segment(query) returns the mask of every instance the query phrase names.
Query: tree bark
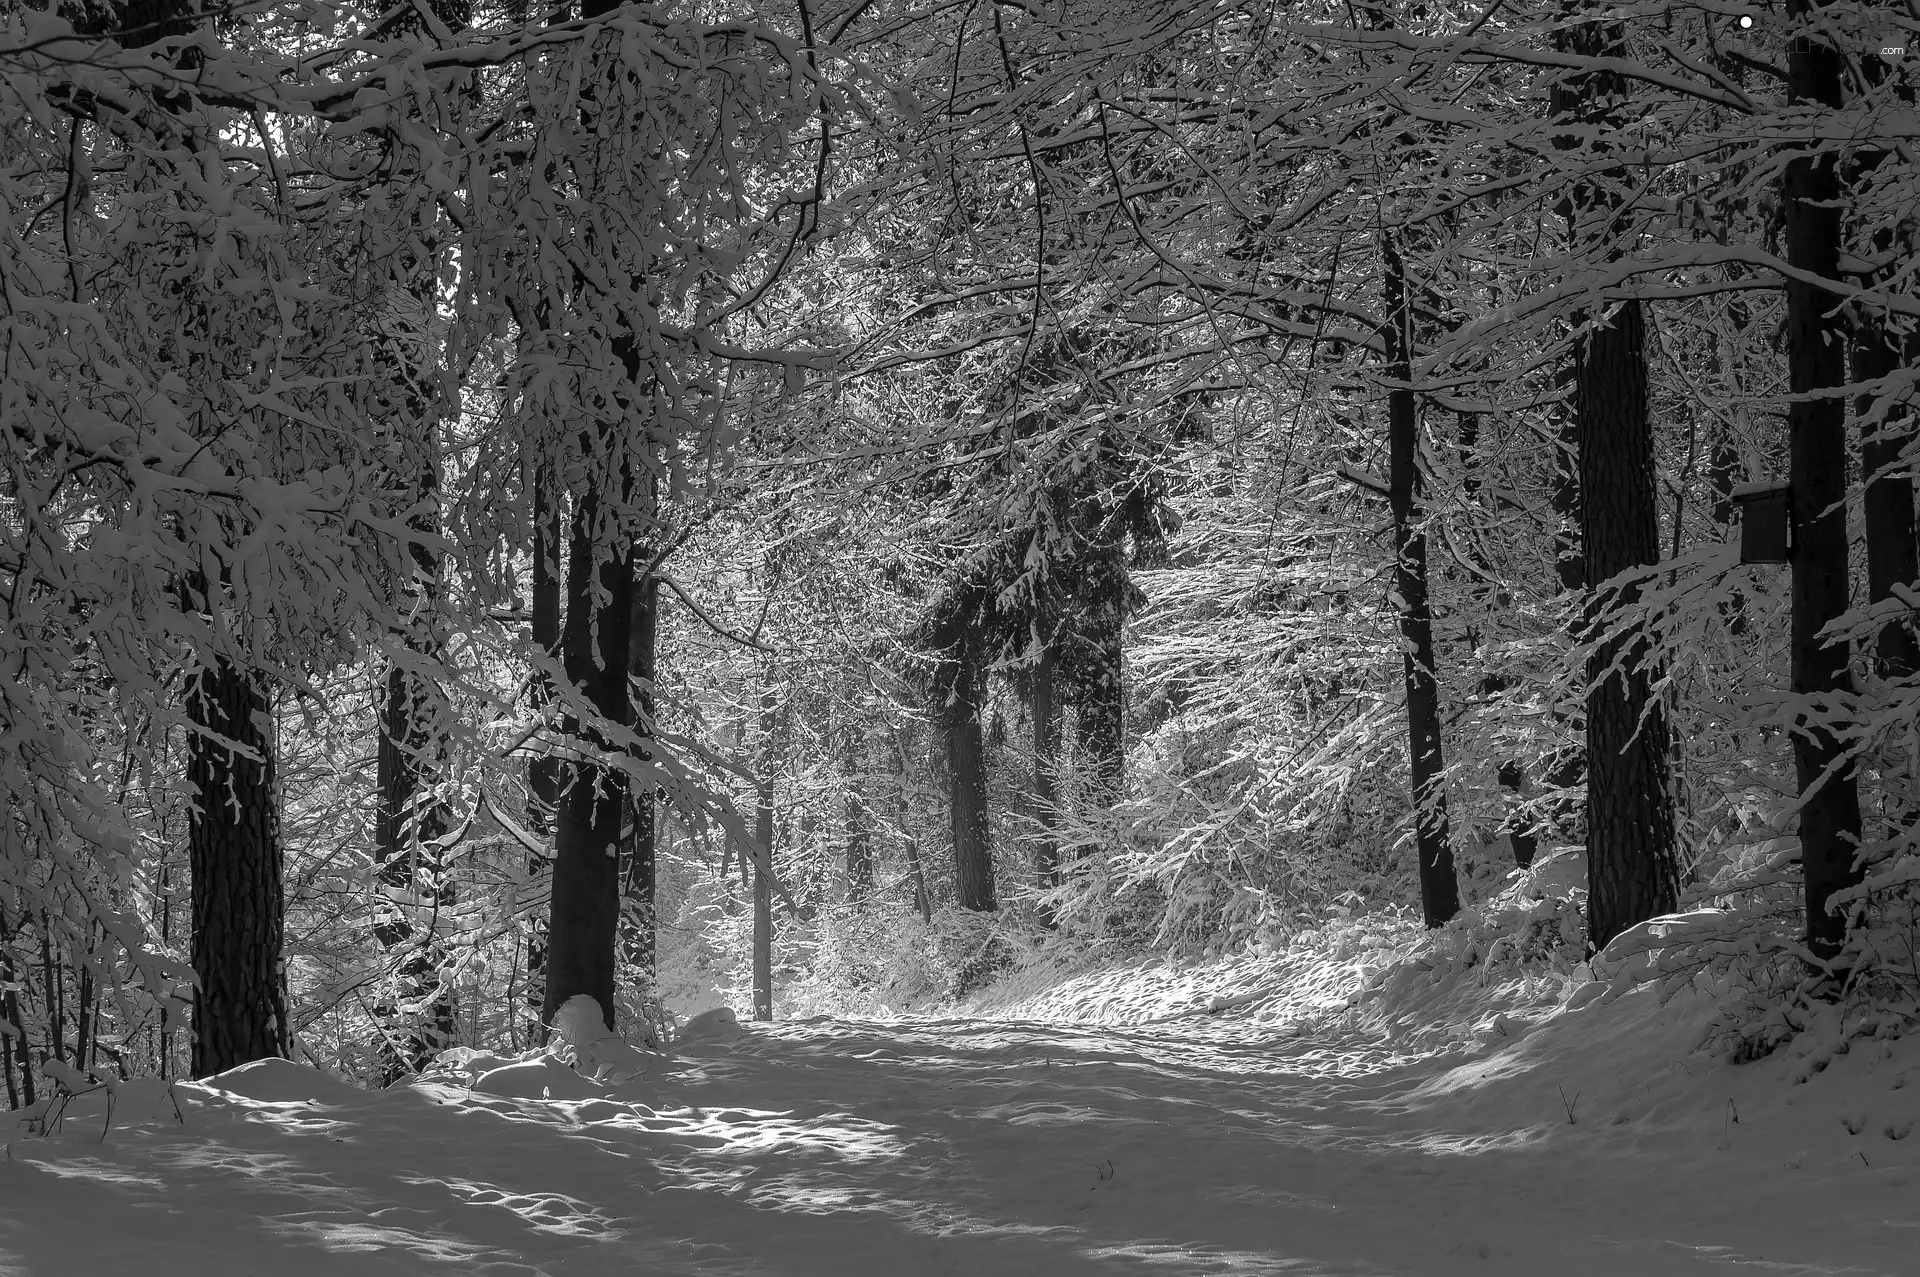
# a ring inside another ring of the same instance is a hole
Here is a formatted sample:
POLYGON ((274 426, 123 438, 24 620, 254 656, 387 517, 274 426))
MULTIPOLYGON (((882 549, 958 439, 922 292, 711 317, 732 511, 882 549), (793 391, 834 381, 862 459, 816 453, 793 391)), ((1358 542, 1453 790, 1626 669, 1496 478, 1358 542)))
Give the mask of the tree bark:
POLYGON ((1411 381, 1411 316, 1404 264, 1395 242, 1383 236, 1388 374, 1395 384, 1389 395, 1389 497, 1395 544, 1395 597, 1402 643, 1416 849, 1424 919, 1428 927, 1440 927, 1459 911, 1459 896, 1451 849, 1428 585, 1426 543, 1416 504, 1420 488, 1416 410, 1411 381))
MULTIPOLYGON (((1792 544, 1791 690, 1812 712, 1797 715, 1792 733, 1801 805, 1799 819, 1809 951, 1822 962, 1836 959, 1845 943, 1846 920, 1828 909, 1831 896, 1861 881, 1856 859, 1862 824, 1855 771, 1845 755, 1851 728, 1849 646, 1820 640, 1820 631, 1849 607, 1846 516, 1847 450, 1843 400, 1830 391, 1844 384, 1846 337, 1841 320, 1829 318, 1840 300, 1825 289, 1790 277, 1786 282, 1789 383, 1795 399, 1789 407, 1792 544)), ((1813 152, 1791 158, 1782 179, 1785 247, 1790 264, 1825 278, 1838 278, 1842 191, 1833 154, 1813 152)), ((1812 35, 1794 40, 1788 58, 1792 93, 1797 102, 1837 109, 1842 105, 1842 55, 1812 35)), ((1803 18, 1811 9, 1806 0, 1789 0, 1789 15, 1803 18)))
MULTIPOLYGON (((1601 645, 1588 663, 1587 778, 1588 942, 1596 952, 1623 929, 1677 908, 1679 877, 1673 849, 1674 817, 1666 709, 1652 689, 1660 671, 1640 637, 1631 635, 1601 645)), ((1578 357, 1579 470, 1584 558, 1596 586, 1620 573, 1658 562, 1660 556, 1654 438, 1648 404, 1644 330, 1639 302, 1629 300, 1587 336, 1578 357)), ((1620 590, 1619 607, 1631 606, 1640 597, 1637 586, 1620 590)))
MULTIPOLYGON (((617 930, 619 914, 618 848, 628 789, 625 772, 601 763, 576 765, 560 804, 557 824, 542 1021, 550 1025, 556 1012, 574 996, 587 995, 597 1000, 609 1029, 613 1028, 617 930)), ((623 726, 631 724, 628 679, 634 569, 631 554, 610 543, 594 544, 600 498, 590 493, 575 499, 567 573, 567 623, 562 641, 566 677, 602 719, 623 726)), ((573 736, 606 752, 616 747, 585 724, 574 723, 573 736)))
POLYGON ((951 659, 956 663, 950 694, 942 715, 948 758, 951 833, 954 853, 957 900, 963 909, 993 912, 997 907, 992 852, 986 805, 985 749, 981 721, 986 679, 968 640, 951 659))
POLYGON ((289 1042, 283 974, 284 900, 267 698, 256 677, 219 658, 196 674, 187 703, 195 729, 189 735, 188 777, 196 798, 189 834, 192 893, 192 962, 198 979, 193 1016, 192 1076, 199 1079, 262 1058, 287 1058, 289 1042))

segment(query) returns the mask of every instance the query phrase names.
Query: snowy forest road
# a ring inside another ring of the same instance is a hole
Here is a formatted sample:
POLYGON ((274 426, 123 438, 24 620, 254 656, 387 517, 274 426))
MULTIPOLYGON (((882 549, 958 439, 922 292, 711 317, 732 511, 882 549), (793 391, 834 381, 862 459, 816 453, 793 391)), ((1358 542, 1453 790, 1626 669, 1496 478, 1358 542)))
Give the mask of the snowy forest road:
POLYGON ((1141 1029, 966 1020, 885 1024, 828 1021, 739 1029, 692 1041, 654 1076, 603 1088, 547 1060, 510 1065, 473 1087, 428 1081, 368 1094, 280 1060, 246 1066, 208 1086, 177 1086, 184 1125, 161 1094, 124 1096, 107 1140, 102 1113, 77 1102, 53 1139, 14 1137, 0 1168, 0 1274, 45 1277, 144 1271, 153 1277, 345 1273, 604 1274, 1217 1274, 1355 1275, 1550 1274, 1556 1277, 1907 1274, 1920 1270, 1920 1228, 1887 1215, 1912 1214, 1911 1188, 1866 1183, 1851 1207, 1823 1201, 1783 1171, 1757 1187, 1737 1155, 1717 1180, 1645 1139, 1596 1137, 1580 1150, 1543 1137, 1559 1114, 1521 1115, 1507 1135, 1451 1128, 1414 1102, 1455 1059, 1404 1056, 1356 1032, 1324 1037, 1261 1033, 1244 1021, 1193 1019, 1141 1029))

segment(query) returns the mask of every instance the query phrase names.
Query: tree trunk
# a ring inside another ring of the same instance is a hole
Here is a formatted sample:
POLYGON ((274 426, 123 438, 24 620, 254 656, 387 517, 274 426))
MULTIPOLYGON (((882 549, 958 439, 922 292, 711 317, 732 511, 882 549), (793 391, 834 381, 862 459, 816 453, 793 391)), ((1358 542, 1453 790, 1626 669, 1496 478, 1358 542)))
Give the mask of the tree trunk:
MULTIPOLYGON (((619 912, 618 848, 628 789, 625 773, 615 767, 585 763, 574 767, 558 811, 542 1021, 550 1025, 556 1012, 574 996, 587 995, 597 1000, 609 1029, 613 1027, 617 932, 619 912)), ((594 545, 599 498, 588 493, 577 498, 572 522, 567 581, 567 624, 562 642, 566 677, 602 719, 623 726, 631 723, 628 683, 634 569, 631 554, 611 544, 594 545)), ((572 733, 585 744, 610 752, 616 746, 578 722, 572 733)))
MULTIPOLYGON (((1589 662, 1587 710, 1589 943, 1596 952, 1623 929, 1677 908, 1679 876, 1674 856, 1674 821, 1669 734, 1664 706, 1652 690, 1660 671, 1639 637, 1604 643, 1589 662)), ((1659 560, 1655 446, 1648 406, 1644 333, 1639 303, 1630 300, 1587 336, 1578 357, 1579 470, 1584 558, 1594 584, 1659 560)), ((1637 586, 1620 590, 1619 606, 1631 606, 1640 597, 1637 586)))
POLYGON ((1429 928, 1442 925, 1458 913, 1459 897, 1451 850, 1428 586, 1426 544, 1416 504, 1420 486, 1415 398, 1411 386, 1411 315, 1403 260, 1391 238, 1382 240, 1388 322, 1385 328, 1389 376, 1394 380, 1389 409, 1389 497, 1396 555, 1395 592, 1403 653, 1403 674, 1407 708, 1415 836, 1424 919, 1429 928))
MULTIPOLYGON (((1843 321, 1830 318, 1840 300, 1825 289, 1789 277, 1786 286, 1789 382, 1795 400, 1789 407, 1792 544, 1791 689, 1812 712, 1795 717, 1793 744, 1801 806, 1799 818, 1809 950, 1822 962, 1837 958, 1845 942, 1846 920, 1828 909, 1830 896, 1861 881, 1856 859, 1862 823, 1853 764, 1844 760, 1851 726, 1849 655, 1847 644, 1822 642, 1818 633, 1849 606, 1846 515, 1847 455, 1844 407, 1841 397, 1801 398, 1845 384, 1843 321)), ((1825 278, 1838 278, 1842 189, 1831 152, 1795 155, 1783 174, 1784 238, 1790 264, 1825 278)), ((1796 39, 1789 52, 1790 89, 1798 102, 1836 109, 1842 105, 1842 55, 1810 35, 1796 39)), ((1798 18, 1808 12, 1807 0, 1790 0, 1789 14, 1798 18)))
MULTIPOLYGON (((550 465, 540 461, 533 472, 533 541, 531 635, 535 647, 548 661, 560 662, 562 515, 550 465)), ((530 760, 528 772, 528 816, 533 832, 551 841, 562 785, 562 764, 559 758, 545 752, 530 760)), ((529 1039, 545 1044, 548 1024, 543 1017, 547 934, 544 918, 536 911, 528 927, 526 1001, 530 1023, 529 1039)), ((551 888, 551 859, 540 855, 528 856, 529 887, 536 895, 551 888)), ((532 680, 532 702, 542 713, 554 698, 551 677, 541 672, 532 680)))
POLYGON ((1067 640, 1074 646, 1072 687, 1076 747, 1089 768, 1088 802, 1096 808, 1111 809, 1123 792, 1125 753, 1124 629, 1131 587, 1124 546, 1117 538, 1098 541, 1075 561, 1077 615, 1067 640))
MULTIPOLYGON (((1039 831, 1036 847, 1036 864, 1040 889, 1048 891, 1058 887, 1060 878, 1060 848, 1057 834, 1056 773, 1060 739, 1059 724, 1054 694, 1055 657, 1050 645, 1042 651, 1034 671, 1031 698, 1033 740, 1035 813, 1039 831)), ((1056 922, 1051 904, 1043 904, 1040 913, 1042 924, 1051 928, 1056 922)))
MULTIPOLYGON (((636 788, 629 797, 629 832, 622 846, 623 948, 625 960, 651 986, 655 972, 657 944, 657 865, 658 795, 656 787, 649 785, 636 788)), ((657 671, 659 596, 657 577, 649 576, 634 585, 630 642, 630 670, 639 683, 635 729, 644 741, 654 736, 654 682, 657 671)))
POLYGON ((771 665, 765 671, 760 704, 760 724, 762 756, 757 792, 753 885, 752 968, 753 1019, 770 1022, 773 1017, 772 964, 772 864, 774 837, 774 800, 773 777, 777 759, 775 737, 777 718, 777 700, 771 665))
POLYGON ((192 1076, 200 1079, 261 1058, 288 1056, 288 1023, 283 978, 284 903, 268 701, 257 679, 219 657, 195 676, 187 705, 196 729, 189 734, 188 776, 196 797, 189 835, 192 894, 192 961, 198 979, 193 1018, 192 1076))
MULTIPOLYGON (((1723 540, 1728 540, 1737 534, 1735 510, 1731 492, 1744 481, 1744 468, 1739 450, 1728 426, 1721 424, 1714 431, 1710 457, 1710 482, 1714 495, 1712 516, 1723 540)), ((1729 632, 1736 637, 1746 633, 1747 623, 1744 592, 1734 586, 1720 610, 1729 632)))
POLYGON ((948 759, 951 830, 955 862, 957 900, 963 909, 991 912, 997 908, 991 843, 986 804, 985 749, 981 722, 986 676, 967 642, 953 658, 956 664, 950 696, 942 712, 948 759))

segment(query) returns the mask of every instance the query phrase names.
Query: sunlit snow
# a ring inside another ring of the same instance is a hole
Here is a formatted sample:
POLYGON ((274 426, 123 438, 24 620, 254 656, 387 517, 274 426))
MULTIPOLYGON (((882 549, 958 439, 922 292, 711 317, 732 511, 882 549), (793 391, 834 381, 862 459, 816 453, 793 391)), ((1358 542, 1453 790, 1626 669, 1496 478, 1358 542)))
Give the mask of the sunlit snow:
POLYGON ((73 1100, 51 1136, 13 1131, 0 1170, 0 1274, 272 1274, 1163 1274, 1660 1276, 1674 1274, 1909 1277, 1920 1270, 1918 1055, 1908 1043, 1864 1042, 1798 1086, 1788 1058, 1737 1067, 1691 1050, 1711 1003, 1691 993, 1664 1005, 1648 990, 1566 1012, 1561 991, 1446 969, 1374 981, 1377 995, 1352 1007, 1352 962, 1327 956, 1182 967, 1150 962, 1093 974, 1029 973, 975 999, 967 1018, 743 1025, 716 1011, 689 1025, 677 1050, 615 1083, 592 1082, 550 1055, 509 1061, 463 1050, 414 1083, 367 1094, 293 1062, 261 1061, 200 1084, 129 1084, 109 1118, 101 1094, 73 1100))

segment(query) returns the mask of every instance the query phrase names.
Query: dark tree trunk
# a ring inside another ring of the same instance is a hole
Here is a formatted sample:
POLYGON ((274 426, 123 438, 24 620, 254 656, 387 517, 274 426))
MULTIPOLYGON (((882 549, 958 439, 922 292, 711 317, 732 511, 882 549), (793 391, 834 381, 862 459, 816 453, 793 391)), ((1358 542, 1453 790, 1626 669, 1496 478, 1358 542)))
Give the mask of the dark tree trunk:
MULTIPOLYGON (((1036 848, 1036 864, 1040 888, 1048 891, 1058 886, 1060 878, 1060 850, 1057 832, 1057 788, 1056 771, 1059 751, 1060 735, 1054 685, 1055 658, 1050 646, 1042 651, 1034 670, 1031 697, 1033 739, 1035 815, 1039 830, 1036 848)), ((1053 909, 1049 904, 1040 910, 1043 925, 1054 926, 1053 909)))
POLYGON ((1096 532, 1097 541, 1074 561, 1076 615, 1064 640, 1070 647, 1070 684, 1074 707, 1075 743, 1090 771, 1087 799, 1096 807, 1109 809, 1120 797, 1124 780, 1125 726, 1124 628, 1132 589, 1123 542, 1096 532))
MULTIPOLYGON (((625 960, 651 984, 655 972, 657 943, 657 868, 658 792, 652 785, 637 787, 630 796, 628 832, 622 846, 623 947, 625 960)), ((639 684, 635 729, 644 742, 654 736, 654 682, 657 671, 659 596, 657 577, 649 576, 635 584, 630 639, 630 669, 639 684)))
MULTIPOLYGON (((1846 515, 1847 455, 1844 404, 1840 397, 1800 398, 1845 384, 1843 321, 1830 318, 1840 301, 1828 290, 1791 278, 1786 281, 1789 382, 1795 399, 1789 409, 1792 528, 1792 691, 1814 713, 1798 715, 1792 736, 1801 804, 1799 820, 1809 950, 1821 961, 1837 958, 1845 942, 1846 920, 1828 909, 1830 896, 1861 881, 1856 859, 1862 824, 1854 768, 1845 758, 1851 715, 1848 645, 1821 641, 1819 631, 1849 607, 1846 515)), ((1784 238, 1791 265, 1827 279, 1838 278, 1842 193, 1832 153, 1795 155, 1783 174, 1784 238)), ((1788 52, 1791 89, 1799 103, 1841 107, 1843 56, 1815 37, 1800 37, 1788 52)), ((1790 0, 1789 14, 1800 17, 1809 10, 1805 0, 1790 0)))
MULTIPOLYGON (((575 766, 558 810, 542 1020, 550 1025, 556 1012, 574 996, 587 995, 597 1000, 609 1029, 613 1028, 616 949, 620 896, 617 852, 629 789, 624 771, 595 763, 575 766)), ((594 545, 599 499, 589 493, 576 499, 569 551, 567 583, 568 622, 562 642, 566 676, 602 719, 623 726, 632 722, 628 691, 634 567, 630 554, 611 544, 594 545)), ((575 724, 575 734, 606 752, 616 747, 583 724, 575 724)))
MULTIPOLYGON (((1632 636, 1602 645, 1590 661, 1587 707, 1589 943, 1596 952, 1623 929, 1677 908, 1679 876, 1674 855, 1674 817, 1666 710, 1652 689, 1660 671, 1639 638, 1632 636)), ((1596 586, 1620 573, 1658 562, 1660 558, 1654 440, 1648 405, 1644 334, 1639 303, 1628 301, 1591 333, 1579 349, 1579 464, 1584 558, 1596 586)), ((1631 606, 1640 595, 1637 586, 1620 590, 1619 606, 1631 606)))
MULTIPOLYGON (((1676 908, 1678 891, 1668 732, 1663 706, 1652 692, 1660 673, 1639 636, 1602 644, 1589 665, 1586 717, 1588 908, 1589 945, 1596 951, 1627 927, 1676 908)), ((1576 345, 1572 360, 1581 553, 1587 590, 1586 625, 1604 625, 1592 591, 1619 573, 1659 561, 1655 447, 1648 403, 1643 321, 1639 303, 1631 300, 1604 315, 1576 345)), ((1560 206, 1574 250, 1613 260, 1619 256, 1621 198, 1608 171, 1597 181, 1575 183, 1560 206)), ((1586 72, 1555 88, 1551 106, 1557 120, 1605 134, 1618 127, 1631 87, 1611 71, 1586 72)), ((1584 21, 1564 26, 1555 37, 1560 50, 1590 57, 1623 57, 1626 38, 1618 22, 1584 21)), ((1607 159, 1604 145, 1587 141, 1589 164, 1607 159)), ((1639 598, 1636 587, 1620 592, 1618 604, 1628 607, 1639 598)), ((1569 18, 1591 8, 1585 0, 1569 0, 1569 18)), ((1555 139, 1563 147, 1582 145, 1577 133, 1555 139)))
POLYGON ((1411 317, 1404 264, 1393 241, 1382 239, 1383 262, 1386 268, 1385 299, 1389 320, 1385 328, 1389 376, 1394 380, 1389 407, 1389 500, 1393 523, 1396 564, 1395 591, 1402 645, 1417 856, 1424 918, 1429 928, 1442 925, 1458 913, 1459 899, 1450 840, 1427 572, 1426 543, 1416 502, 1420 490, 1416 406, 1411 385, 1411 317))
POLYGON ((990 833, 988 824, 984 742, 981 717, 985 696, 985 674, 967 642, 955 657, 950 694, 942 714, 948 761, 951 832, 955 862, 957 900, 963 909, 991 912, 997 908, 990 833))
MULTIPOLYGON (((533 478, 533 546, 531 634, 535 646, 549 661, 560 662, 562 516, 549 465, 537 463, 533 478)), ((530 761, 528 815, 533 831, 551 841, 562 784, 561 760, 550 754, 539 754, 530 761)), ((544 918, 536 911, 528 931, 526 1000, 533 1027, 529 1036, 544 1044, 547 1032, 543 1015, 547 935, 544 918)), ((529 885, 537 895, 550 888, 551 860, 534 854, 528 860, 529 885)), ((533 679, 532 692, 535 705, 543 709, 553 702, 552 680, 543 673, 533 679)))
POLYGON ((262 1058, 288 1056, 289 1030, 283 980, 284 901, 267 698, 256 678, 220 658, 195 676, 187 706, 196 729, 189 734, 188 777, 196 798, 189 835, 192 894, 192 961, 199 983, 194 1002, 191 1074, 198 1079, 262 1058))
MULTIPOLYGON (((1729 428, 1723 424, 1715 428, 1710 457, 1710 482, 1714 495, 1712 516, 1724 541, 1737 535, 1733 490, 1744 481, 1744 469, 1739 450, 1729 428)), ((1745 634, 1747 623, 1744 593, 1735 586, 1720 610, 1730 633, 1736 636, 1745 634)))
MULTIPOLYGON (((1920 575, 1920 547, 1916 547, 1914 482, 1900 456, 1913 439, 1912 421, 1904 403, 1890 404, 1881 422, 1866 422, 1876 396, 1864 392, 1855 401, 1857 414, 1861 419, 1861 460, 1865 479, 1864 508, 1870 602, 1892 599, 1894 585, 1911 586, 1920 575)), ((1867 319, 1859 319, 1853 327, 1853 381, 1868 382, 1883 379, 1920 360, 1920 344, 1867 319)), ((1920 644, 1906 619, 1887 621, 1876 638, 1875 670, 1883 679, 1902 679, 1920 671, 1920 644)), ((1892 237, 1886 234, 1874 247, 1883 252, 1892 251, 1892 237)))

